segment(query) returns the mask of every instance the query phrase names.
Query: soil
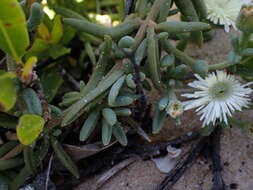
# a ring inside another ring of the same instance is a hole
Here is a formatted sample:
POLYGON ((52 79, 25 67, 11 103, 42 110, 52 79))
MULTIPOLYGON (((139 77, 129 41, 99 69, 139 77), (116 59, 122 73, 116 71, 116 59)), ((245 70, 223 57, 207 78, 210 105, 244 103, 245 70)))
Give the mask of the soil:
MULTIPOLYGON (((223 169, 222 173, 225 183, 228 187, 228 189, 247 190, 253 190, 253 181, 252 177, 253 169, 253 137, 243 132, 239 129, 234 128, 232 129, 223 129, 221 139, 221 158, 223 165, 223 169)), ((140 160, 135 162, 114 176, 99 189, 102 190, 154 190, 157 185, 162 181, 166 174, 163 174, 157 169, 152 161, 144 161, 140 160)), ((193 45, 189 45, 186 52, 190 55, 195 58, 208 60, 211 63, 218 63, 223 61, 231 48, 230 43, 230 35, 236 35, 235 31, 226 34, 221 28, 214 31, 213 40, 206 43, 200 48, 193 45)), ((186 171, 182 178, 177 182, 171 190, 207 190, 211 188, 212 180, 212 169, 209 167, 212 165, 203 158, 198 158, 192 168, 186 171)), ((176 126, 170 121, 168 120, 161 133, 151 138, 155 142, 168 140, 173 137, 178 136, 201 126, 201 124, 195 114, 191 110, 184 115, 182 122, 182 126, 176 126)), ((99 174, 98 175, 86 180, 75 189, 77 190, 82 190, 91 189, 98 178, 99 174)), ((236 115, 237 118, 244 120, 252 120, 253 111, 248 111, 236 115)))

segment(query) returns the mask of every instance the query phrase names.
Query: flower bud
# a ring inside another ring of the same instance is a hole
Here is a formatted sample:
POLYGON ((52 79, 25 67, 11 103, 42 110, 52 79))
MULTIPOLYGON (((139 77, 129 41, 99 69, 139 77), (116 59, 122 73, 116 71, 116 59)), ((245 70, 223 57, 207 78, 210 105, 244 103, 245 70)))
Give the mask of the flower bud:
POLYGON ((241 10, 240 11, 239 15, 237 19, 237 24, 236 22, 237 28, 238 28, 243 32, 249 33, 253 33, 253 6, 251 3, 250 5, 246 5, 242 6, 241 10))
POLYGON ((183 106, 182 102, 181 102, 177 100, 172 100, 168 105, 166 109, 167 114, 168 114, 173 118, 175 119, 176 118, 181 115, 182 115, 183 111, 183 106))

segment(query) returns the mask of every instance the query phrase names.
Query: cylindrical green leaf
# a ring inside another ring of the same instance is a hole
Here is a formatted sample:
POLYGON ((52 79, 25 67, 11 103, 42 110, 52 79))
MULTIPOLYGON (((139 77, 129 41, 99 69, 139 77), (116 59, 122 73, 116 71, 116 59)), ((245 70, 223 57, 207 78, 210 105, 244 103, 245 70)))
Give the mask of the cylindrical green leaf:
POLYGON ((112 132, 115 137, 119 142, 121 145, 126 146, 127 144, 127 138, 125 133, 119 123, 117 123, 117 124, 113 126, 112 132))
POLYGON ((152 130, 153 134, 154 134, 158 133, 161 129, 166 118, 166 111, 160 111, 158 106, 157 104, 155 111, 152 124, 152 130))
POLYGON ((49 104, 49 105, 51 112, 51 116, 54 117, 58 117, 62 116, 63 112, 61 109, 56 106, 49 104))
POLYGON ((135 81, 133 79, 133 75, 132 74, 128 74, 126 78, 126 83, 129 88, 131 88, 135 89, 136 87, 135 81))
POLYGON ((135 60, 137 65, 140 65, 141 61, 147 56, 147 39, 145 38, 141 43, 136 50, 135 55, 135 60))
POLYGON ((116 115, 121 116, 130 116, 132 112, 131 113, 131 109, 127 108, 117 108, 113 109, 116 114, 116 115))
POLYGON ((159 15, 157 20, 158 22, 158 23, 166 21, 166 20, 168 16, 169 10, 170 12, 171 2, 173 0, 167 0, 165 3, 161 4, 159 15))
POLYGON ((115 113, 112 109, 108 108, 104 108, 102 111, 102 114, 104 118, 107 122, 108 124, 112 126, 116 124, 115 123, 117 122, 117 117, 115 113))
POLYGON ((71 26, 75 28, 79 31, 94 35, 101 38, 105 35, 108 35, 112 37, 112 39, 118 39, 124 36, 129 34, 133 31, 138 28, 140 24, 140 20, 138 19, 128 20, 112 28, 104 27, 87 21, 76 19, 70 18, 67 18, 63 19, 64 23, 71 26))
POLYGON ((105 93, 125 72, 129 72, 130 69, 128 64, 121 65, 116 64, 111 70, 113 72, 109 72, 107 76, 105 76, 104 80, 101 81, 94 90, 92 90, 86 95, 70 107, 66 110, 66 114, 62 121, 62 126, 65 126, 69 124, 74 121, 74 119, 78 118, 85 110, 84 108, 86 107, 94 100, 105 93))
MULTIPOLYGON (((193 4, 192 0, 186 0, 188 1, 182 0, 176 0, 175 3, 177 7, 185 18, 186 18, 187 21, 191 21, 198 22, 199 20, 199 18, 195 8, 193 4)), ((201 31, 194 31, 196 32, 192 32, 191 35, 192 41, 200 46, 202 45, 203 41, 203 35, 201 31)))
POLYGON ((15 190, 19 188, 20 186, 24 185, 24 184, 26 180, 32 173, 28 168, 24 167, 14 179, 10 185, 10 190, 15 190))
POLYGON ((30 16, 27 21, 27 27, 29 31, 32 31, 37 28, 37 27, 42 21, 44 14, 44 13, 40 4, 36 2, 34 2, 31 7, 31 11, 30 16))
POLYGON ((108 104, 111 106, 113 106, 116 101, 116 99, 123 84, 125 80, 126 76, 124 75, 118 79, 113 85, 110 90, 108 97, 108 104))
POLYGON ((13 168, 20 166, 24 164, 24 160, 21 158, 15 158, 11 159, 5 160, 0 160, 0 171, 2 171, 13 168))
POLYGON ((18 123, 18 117, 2 112, 0 112, 0 126, 5 128, 16 129, 16 127, 18 123))
POLYGON ((115 107, 127 106, 133 103, 134 102, 134 98, 127 96, 118 96, 116 99, 116 100, 113 105, 110 106, 115 107))
POLYGON ((103 44, 100 52, 100 56, 98 62, 97 62, 93 72, 88 82, 82 90, 81 88, 81 95, 83 96, 85 95, 95 88, 100 81, 101 81, 105 74, 106 69, 109 62, 109 58, 111 54, 112 46, 112 40, 110 36, 104 36, 104 38, 105 42, 103 44))
POLYGON ((192 0, 193 3, 196 10, 198 14, 200 19, 203 20, 201 19, 206 19, 207 15, 207 8, 205 4, 205 0, 192 0))
POLYGON ((89 136, 94 129, 98 121, 100 114, 100 110, 98 109, 94 111, 89 114, 88 117, 84 123, 81 129, 79 137, 80 141, 85 141, 89 136))
POLYGON ((156 26, 156 30, 159 32, 179 33, 183 33, 190 32, 206 30, 210 29, 212 27, 209 24, 201 22, 175 22, 171 21, 169 22, 163 22, 159 24, 156 26))
POLYGON ((173 55, 164 55, 166 56, 162 57, 161 62, 161 67, 168 68, 174 67, 175 63, 175 56, 173 55))
POLYGON ((2 145, 1 144, 0 151, 0 158, 16 146, 18 145, 18 141, 11 141, 6 143, 2 145))
POLYGON ((51 141, 52 146, 57 157, 61 162, 65 168, 66 167, 72 174, 72 175, 76 177, 77 178, 79 178, 79 173, 78 169, 75 164, 70 157, 64 150, 60 143, 54 138, 52 138, 51 141))
POLYGON ((156 88, 160 89, 162 88, 161 85, 160 71, 159 60, 159 52, 158 41, 155 35, 154 29, 153 27, 149 27, 148 29, 147 36, 147 49, 148 63, 148 67, 151 78, 156 88))
POLYGON ((165 110, 165 109, 167 106, 169 102, 169 96, 166 96, 161 99, 160 100, 158 104, 159 108, 160 111, 165 110))
POLYGON ((104 119, 102 121, 102 141, 104 145, 108 145, 111 139, 112 135, 112 125, 109 125, 107 121, 104 119))
POLYGON ((39 164, 35 158, 34 153, 32 147, 26 146, 23 151, 24 157, 25 165, 28 169, 34 173, 35 171, 36 173, 36 169, 39 164))
POLYGON ((93 48, 92 47, 90 42, 86 42, 85 44, 85 48, 86 52, 89 57, 91 62, 92 62, 93 65, 96 65, 96 59, 93 48))

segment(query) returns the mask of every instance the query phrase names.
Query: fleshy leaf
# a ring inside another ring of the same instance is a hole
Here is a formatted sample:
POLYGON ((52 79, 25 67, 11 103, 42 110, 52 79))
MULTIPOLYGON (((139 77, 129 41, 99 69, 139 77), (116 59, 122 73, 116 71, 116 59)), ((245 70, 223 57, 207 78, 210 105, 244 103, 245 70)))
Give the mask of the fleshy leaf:
POLYGON ((29 44, 29 39, 28 32, 26 26, 26 21, 24 13, 17 0, 1 0, 0 3, 0 49, 1 49, 7 53, 12 56, 13 59, 19 62, 21 62, 21 58, 24 54, 26 49, 29 44))
POLYGON ((38 35, 43 39, 49 42, 51 38, 51 35, 46 25, 42 23, 42 25, 41 23, 38 27, 38 35))
POLYGON ((61 17, 60 15, 57 15, 54 20, 53 29, 52 27, 51 36, 51 42, 55 44, 59 42, 61 39, 63 35, 63 26, 62 22, 61 17))
POLYGON ((71 49, 69 48, 67 48, 61 45, 57 44, 56 45, 52 45, 49 49, 49 54, 53 59, 57 59, 57 58, 66 54, 70 53, 71 49))
POLYGON ((121 145, 126 146, 128 142, 126 135, 124 131, 118 122, 117 124, 113 126, 112 132, 115 137, 119 142, 121 145))
POLYGON ((25 145, 29 145, 33 143, 42 131, 44 126, 45 122, 43 118, 39 116, 30 114, 26 114, 22 116, 21 116, 19 120, 19 123, 17 127, 17 135, 20 142, 25 145))
POLYGON ((63 83, 63 79, 61 75, 59 73, 52 69, 50 69, 42 74, 41 81, 44 93, 45 93, 46 98, 49 102, 53 99, 57 92, 59 88, 62 84, 63 83))
POLYGON ((0 69, 0 88, 1 86, 0 95, 0 110, 7 111, 9 110, 15 105, 16 101, 17 98, 16 89, 15 83, 13 79, 13 74, 8 72, 2 71, 0 69))
POLYGON ((36 38, 32 45, 32 46, 28 51, 26 54, 26 57, 36 56, 40 58, 39 55, 40 57, 41 53, 48 49, 49 45, 47 41, 43 39, 37 38, 36 38))

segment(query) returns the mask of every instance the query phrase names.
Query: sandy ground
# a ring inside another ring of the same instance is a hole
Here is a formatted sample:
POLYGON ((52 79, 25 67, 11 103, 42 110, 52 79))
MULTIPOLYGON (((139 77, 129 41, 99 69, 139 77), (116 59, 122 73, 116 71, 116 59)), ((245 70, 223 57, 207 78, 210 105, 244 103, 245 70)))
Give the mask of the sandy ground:
MULTIPOLYGON (((253 190, 253 138, 238 129, 226 130, 222 130, 221 151, 221 158, 223 165, 223 173, 224 180, 229 189, 246 190, 253 190)), ((166 174, 161 174, 152 161, 137 161, 120 172, 112 178, 104 185, 99 189, 104 190, 154 190, 157 185, 162 181, 166 174)), ((235 32, 225 33, 222 29, 214 30, 214 39, 204 45, 201 49, 191 45, 187 49, 187 53, 193 57, 207 60, 211 63, 218 63, 225 59, 227 54, 231 48, 229 44, 230 44, 229 36, 235 35, 235 32)), ((203 158, 199 158, 196 162, 175 185, 172 190, 209 190, 211 187, 212 174, 210 164, 203 158)), ((175 126, 169 121, 159 135, 153 137, 154 140, 161 141, 167 140, 173 136, 177 136, 201 125, 197 118, 195 119, 194 113, 188 111, 184 116, 182 121, 183 125, 179 127, 175 126)), ((82 190, 91 189, 92 186, 96 181, 99 175, 83 182, 76 190, 82 190)), ((238 118, 248 120, 252 120, 253 112, 245 112, 237 115, 238 118)))

